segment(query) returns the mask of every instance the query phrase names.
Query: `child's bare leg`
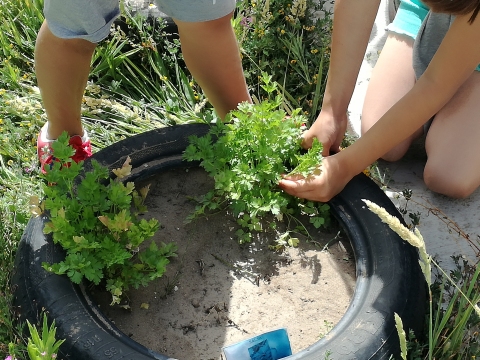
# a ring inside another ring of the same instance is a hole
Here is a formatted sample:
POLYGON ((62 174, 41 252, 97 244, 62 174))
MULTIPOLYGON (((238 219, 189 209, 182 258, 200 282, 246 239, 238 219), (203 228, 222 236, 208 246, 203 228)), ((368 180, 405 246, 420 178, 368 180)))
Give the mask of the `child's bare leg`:
MULTIPOLYGON (((362 121, 361 128, 362 134, 368 130, 399 100, 415 85, 415 75, 412 63, 412 56, 413 40, 409 37, 390 33, 387 38, 385 45, 376 64, 369 82, 362 113, 362 121)), ((382 158, 388 161, 395 161, 400 159, 408 149, 414 139, 423 134, 423 128, 415 132, 414 134, 384 155, 382 158)))
POLYGON ((454 96, 435 117, 426 138, 426 149, 428 158, 424 172, 424 181, 431 190, 455 198, 466 198, 480 186, 480 102, 480 73, 475 71, 470 77, 460 88, 454 96))
POLYGON ((237 41, 231 23, 231 14, 216 20, 201 22, 186 22, 175 20, 179 31, 183 54, 188 68, 216 110, 217 114, 222 118, 231 110, 235 109, 240 102, 251 101, 244 76, 237 41))
POLYGON ((48 137, 55 140, 64 130, 71 135, 83 135, 83 130, 80 119, 81 113, 81 105, 83 94, 89 74, 91 58, 96 44, 82 39, 61 39, 52 34, 46 21, 44 22, 38 34, 35 50, 35 69, 38 83, 41 93, 44 106, 48 119, 48 137))

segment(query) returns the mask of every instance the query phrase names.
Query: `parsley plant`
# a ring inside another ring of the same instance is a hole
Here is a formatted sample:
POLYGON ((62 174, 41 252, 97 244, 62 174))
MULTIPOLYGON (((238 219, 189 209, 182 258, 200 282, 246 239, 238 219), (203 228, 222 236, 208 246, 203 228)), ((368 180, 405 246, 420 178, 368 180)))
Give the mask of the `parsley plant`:
MULTIPOLYGON (((279 95, 272 100, 266 100, 258 104, 240 103, 238 109, 230 113, 230 121, 226 123, 218 122, 212 126, 208 134, 202 137, 191 136, 190 143, 184 153, 184 159, 190 161, 200 161, 200 165, 215 179, 215 188, 200 199, 195 211, 189 219, 228 206, 242 228, 237 233, 240 243, 251 241, 252 231, 263 231, 266 215, 271 214, 276 220, 270 222, 269 227, 276 228, 276 221, 281 221, 284 215, 292 216, 300 211, 310 217, 310 222, 317 228, 324 224, 329 212, 328 205, 304 201, 293 197, 283 191, 277 186, 282 174, 301 174, 308 177, 316 170, 321 162, 321 144, 317 141, 309 151, 302 156, 301 137, 306 119, 297 109, 288 118, 281 108, 283 98, 279 95)), ((264 76, 264 89, 270 94, 276 91, 276 84, 270 81, 269 76, 264 76)))

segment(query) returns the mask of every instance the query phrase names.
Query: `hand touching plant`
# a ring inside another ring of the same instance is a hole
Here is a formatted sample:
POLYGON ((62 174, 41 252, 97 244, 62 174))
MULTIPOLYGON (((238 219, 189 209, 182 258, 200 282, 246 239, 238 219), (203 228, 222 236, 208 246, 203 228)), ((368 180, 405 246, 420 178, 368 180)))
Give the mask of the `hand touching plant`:
MULTIPOLYGON (((237 110, 230 114, 231 120, 228 124, 216 123, 205 137, 191 137, 189 145, 184 154, 185 159, 191 161, 201 161, 201 166, 215 179, 215 189, 211 191, 200 200, 193 217, 228 205, 244 230, 237 231, 241 242, 248 242, 251 238, 251 232, 264 230, 261 220, 268 214, 274 215, 277 220, 281 220, 284 215, 293 215, 299 207, 310 216, 310 220, 317 228, 323 224, 328 213, 328 204, 319 205, 298 200, 281 191, 277 186, 283 173, 308 175, 316 171, 322 160, 321 144, 317 142, 307 154, 302 155, 301 138, 306 118, 299 114, 299 110, 294 111, 288 118, 281 108, 282 98, 279 94, 274 100, 266 100, 257 105, 245 103, 239 105, 237 110)), ((264 76, 264 89, 270 94, 276 91, 276 84, 271 82, 269 76, 264 76)), ((272 222, 268 225, 274 229, 276 223, 272 222)))

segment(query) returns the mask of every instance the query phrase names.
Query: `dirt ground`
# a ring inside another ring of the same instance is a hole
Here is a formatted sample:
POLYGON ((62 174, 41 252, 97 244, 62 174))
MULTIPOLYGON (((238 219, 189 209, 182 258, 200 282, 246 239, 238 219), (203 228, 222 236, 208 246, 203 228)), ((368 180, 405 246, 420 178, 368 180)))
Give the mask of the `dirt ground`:
POLYGON ((355 286, 355 266, 348 240, 342 235, 335 239, 339 229, 323 230, 310 229, 316 243, 302 240, 298 248, 291 248, 281 254, 268 249, 274 238, 273 234, 263 234, 247 245, 239 246, 234 233, 238 227, 232 216, 223 212, 185 225, 184 220, 193 210, 195 205, 191 198, 205 193, 214 185, 202 169, 182 169, 168 171, 149 180, 151 187, 147 201, 148 211, 145 218, 156 217, 162 225, 154 240, 161 242, 176 242, 178 246, 178 257, 172 259, 164 276, 146 287, 129 293, 128 309, 109 306, 109 295, 98 290, 93 290, 93 295, 106 315, 126 334, 152 350, 183 360, 198 360, 223 359, 222 347, 279 328, 287 328, 294 354, 317 341, 342 317, 348 306, 355 286), (321 251, 326 243, 330 243, 327 251, 321 251))

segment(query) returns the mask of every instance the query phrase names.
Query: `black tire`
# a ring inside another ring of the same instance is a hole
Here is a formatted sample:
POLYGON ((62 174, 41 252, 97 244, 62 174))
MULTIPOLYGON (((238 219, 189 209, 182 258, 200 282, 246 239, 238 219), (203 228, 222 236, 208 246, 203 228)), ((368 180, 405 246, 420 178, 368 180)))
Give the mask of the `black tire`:
MULTIPOLYGON (((335 359, 388 359, 390 355, 399 356, 399 344, 393 314, 398 313, 403 320, 405 326, 419 334, 423 328, 426 299, 425 282, 419 267, 417 251, 401 239, 364 205, 362 199, 368 199, 387 209, 390 214, 401 218, 396 208, 384 193, 373 181, 362 174, 355 177, 338 196, 330 202, 332 212, 350 239, 356 260, 357 281, 353 298, 345 315, 326 337, 304 350, 285 359, 319 360, 324 358, 335 359)), ((13 279, 14 291, 14 305, 21 319, 37 323, 42 309, 47 310, 50 321, 56 319, 57 337, 66 339, 60 350, 60 358, 80 360, 129 359, 135 360, 152 359, 171 359, 167 356, 156 353, 132 340, 113 325, 91 301, 82 286, 73 285, 66 276, 59 276, 45 271, 40 265, 44 262, 58 262, 64 258, 64 251, 52 242, 51 236, 44 235, 42 230, 47 219, 44 215, 30 220, 21 240, 17 254, 13 279)), ((200 136, 208 132, 208 126, 203 124, 190 124, 154 130, 123 140, 96 153, 93 158, 111 169, 118 167, 130 156, 136 178, 146 178, 166 169, 185 166, 180 156, 188 144, 188 137, 195 134, 200 136), (146 167, 142 165, 153 161, 155 165, 146 167)), ((85 163, 86 172, 92 166, 88 159, 85 163)))

